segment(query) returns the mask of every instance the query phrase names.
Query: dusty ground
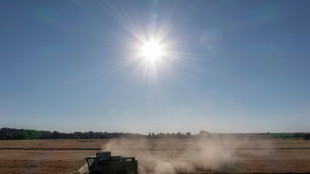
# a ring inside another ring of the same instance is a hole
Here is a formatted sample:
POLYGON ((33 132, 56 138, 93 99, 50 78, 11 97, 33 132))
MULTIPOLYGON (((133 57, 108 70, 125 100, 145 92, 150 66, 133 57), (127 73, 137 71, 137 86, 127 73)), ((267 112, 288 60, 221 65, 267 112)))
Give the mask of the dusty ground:
MULTIPOLYGON (((83 157, 94 155, 97 150, 103 148, 108 150, 112 150, 112 155, 119 155, 136 156, 139 160, 139 164, 143 164, 142 158, 144 160, 147 156, 155 159, 160 159, 164 161, 168 161, 172 159, 180 159, 180 155, 184 151, 201 157, 200 151, 195 148, 190 149, 186 148, 198 142, 190 140, 158 140, 154 139, 152 140, 7 140, 0 140, 0 173, 40 173, 44 174, 59 173, 71 173, 79 169, 84 163, 83 157)), ((282 140, 254 139, 245 141, 239 140, 227 145, 235 147, 229 152, 233 158, 228 158, 229 163, 223 165, 219 168, 214 168, 209 170, 204 169, 198 171, 203 172, 257 173, 284 173, 288 172, 295 173, 310 173, 310 141, 298 140, 282 140)), ((222 150, 225 156, 225 149, 215 149, 214 152, 215 158, 222 150)), ((207 142, 202 146, 207 147, 212 146, 212 143, 207 142)), ((209 158, 207 163, 211 163, 213 158, 209 158)), ((208 154, 214 150, 209 148, 208 154)), ((185 159, 187 154, 181 157, 185 159)), ((187 157, 192 159, 192 156, 187 157)), ((222 146, 228 148, 228 146, 222 146)))

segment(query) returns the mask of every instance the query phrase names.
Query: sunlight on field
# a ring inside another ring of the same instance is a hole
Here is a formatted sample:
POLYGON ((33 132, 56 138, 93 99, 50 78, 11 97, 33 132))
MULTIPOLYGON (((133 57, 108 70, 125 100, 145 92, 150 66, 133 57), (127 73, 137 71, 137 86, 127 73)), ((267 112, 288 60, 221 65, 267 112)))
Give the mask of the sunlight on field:
POLYGON ((179 139, 116 139, 112 140, 26 140, 12 141, 0 140, 0 173, 11 173, 17 171, 24 173, 36 173, 39 171, 44 174, 59 173, 70 173, 76 171, 85 164, 84 157, 93 155, 102 149, 111 151, 113 155, 135 156, 139 161, 140 169, 140 173, 165 173, 192 172, 192 170, 205 172, 241 172, 245 173, 266 172, 305 172, 310 171, 310 153, 310 142, 302 140, 270 140, 266 139, 242 140, 236 141, 232 139, 201 140, 179 139))

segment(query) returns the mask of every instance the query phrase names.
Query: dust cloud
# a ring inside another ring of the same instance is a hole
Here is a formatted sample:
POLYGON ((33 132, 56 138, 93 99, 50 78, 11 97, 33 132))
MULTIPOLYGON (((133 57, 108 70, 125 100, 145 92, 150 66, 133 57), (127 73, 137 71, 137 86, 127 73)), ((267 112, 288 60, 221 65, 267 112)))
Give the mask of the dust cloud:
POLYGON ((214 137, 203 138, 181 139, 149 139, 129 140, 124 139, 112 140, 102 146, 102 151, 111 151, 113 155, 118 155, 131 157, 132 156, 138 158, 139 170, 139 174, 160 174, 167 173, 171 174, 180 173, 211 172, 233 164, 238 158, 236 151, 246 140, 246 139, 230 137, 222 137, 212 136, 214 137))
POLYGON ((83 174, 88 173, 88 167, 86 162, 79 170, 71 174, 83 174))

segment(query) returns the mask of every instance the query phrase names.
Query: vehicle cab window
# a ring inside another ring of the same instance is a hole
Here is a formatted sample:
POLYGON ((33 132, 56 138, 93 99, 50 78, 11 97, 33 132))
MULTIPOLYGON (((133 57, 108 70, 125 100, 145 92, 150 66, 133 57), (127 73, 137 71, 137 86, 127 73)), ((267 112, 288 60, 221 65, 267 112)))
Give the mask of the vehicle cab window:
POLYGON ((88 158, 87 161, 89 168, 94 168, 94 158, 88 158))

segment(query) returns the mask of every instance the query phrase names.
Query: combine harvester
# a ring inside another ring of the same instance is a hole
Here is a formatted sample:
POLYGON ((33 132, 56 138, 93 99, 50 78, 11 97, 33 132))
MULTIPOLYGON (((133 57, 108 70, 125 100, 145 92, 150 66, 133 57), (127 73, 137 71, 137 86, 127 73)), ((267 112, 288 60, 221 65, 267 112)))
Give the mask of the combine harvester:
POLYGON ((98 152, 97 151, 96 156, 91 156, 84 159, 86 160, 88 167, 88 173, 91 174, 138 174, 138 161, 133 157, 113 156, 111 156, 111 152, 98 152))

